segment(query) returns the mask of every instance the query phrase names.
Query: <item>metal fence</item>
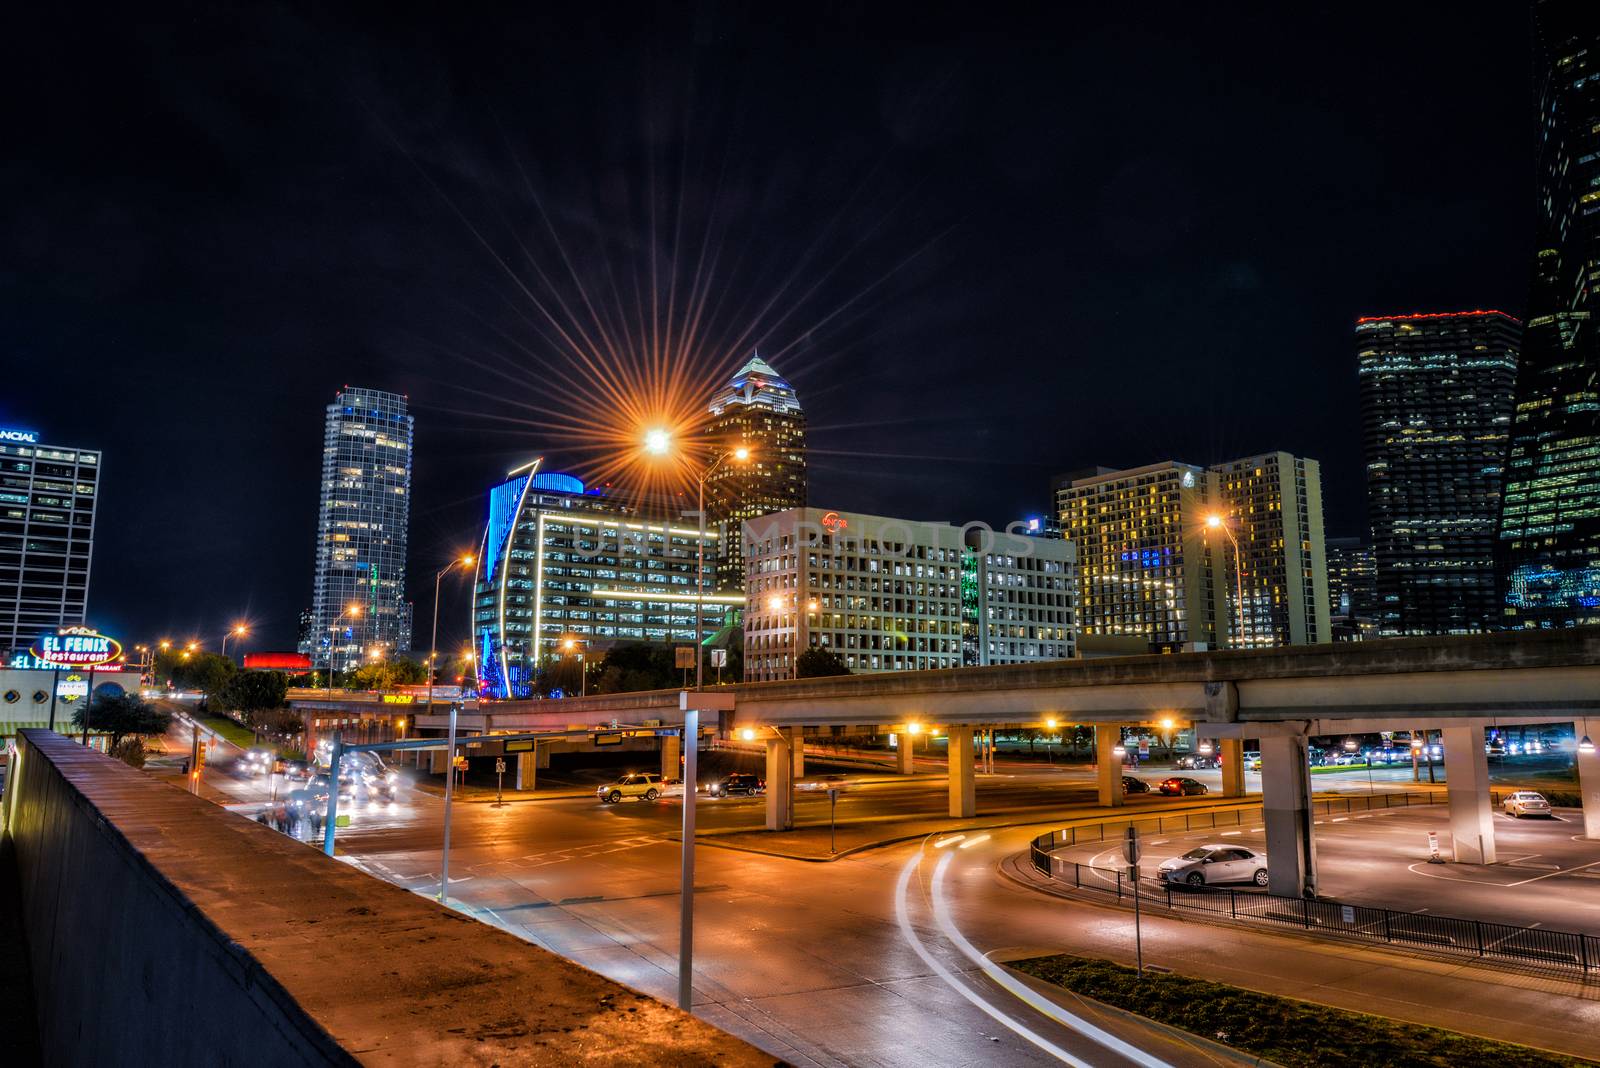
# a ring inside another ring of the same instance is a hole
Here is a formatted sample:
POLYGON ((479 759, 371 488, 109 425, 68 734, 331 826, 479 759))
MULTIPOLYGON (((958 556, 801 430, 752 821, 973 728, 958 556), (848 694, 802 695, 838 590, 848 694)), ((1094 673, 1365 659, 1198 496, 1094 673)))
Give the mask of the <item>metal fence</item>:
MULTIPOLYGON (((1139 869, 1139 894, 1148 907, 1202 913, 1225 920, 1296 928, 1339 937, 1440 951, 1464 956, 1589 973, 1600 968, 1600 938, 1584 934, 1522 927, 1430 914, 1409 913, 1324 900, 1276 896, 1266 892, 1215 887, 1176 887, 1139 869)), ((1134 893, 1132 873, 1126 868, 1100 868, 1052 857, 1051 850, 1058 847, 1057 831, 1034 838, 1030 850, 1033 866, 1043 874, 1083 890, 1124 899, 1134 893)))

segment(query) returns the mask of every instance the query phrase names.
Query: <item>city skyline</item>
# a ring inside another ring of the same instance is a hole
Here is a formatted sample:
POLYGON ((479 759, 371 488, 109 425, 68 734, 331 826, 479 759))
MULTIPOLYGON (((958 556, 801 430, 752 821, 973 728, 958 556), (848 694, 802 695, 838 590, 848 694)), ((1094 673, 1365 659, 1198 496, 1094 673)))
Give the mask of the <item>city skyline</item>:
MULTIPOLYGON (((622 143, 611 147, 523 98, 526 65, 486 64, 443 105, 444 136, 407 118, 411 80, 384 76, 355 92, 337 77, 310 98, 246 56, 243 67, 286 93, 283 113, 318 121, 263 126, 181 111, 142 160, 152 203, 71 181, 71 201, 45 190, 22 246, 27 304, 14 309, 15 351, 33 367, 90 361, 89 396, 155 416, 147 432, 120 441, 53 404, 49 375, 23 376, 0 418, 104 450, 141 477, 109 487, 93 610, 107 630, 216 639, 238 617, 253 621, 252 648, 292 648, 308 570, 302 542, 268 535, 275 522, 311 524, 316 506, 298 474, 314 463, 315 408, 344 380, 408 395, 419 423, 409 599, 426 607, 426 578, 482 533, 475 490, 530 455, 592 478, 582 441, 514 399, 597 412, 606 404, 555 350, 550 324, 506 302, 518 287, 486 250, 524 263, 513 235, 544 232, 520 169, 541 137, 568 136, 572 154, 612 178, 642 174, 646 145, 664 145, 658 164, 734 160, 733 197, 668 183, 657 191, 664 209, 685 198, 691 223, 713 223, 732 275, 714 279, 727 307, 776 308, 716 332, 716 351, 687 370, 702 401, 755 349, 772 360, 806 401, 810 496, 871 513, 993 522, 1047 510, 1050 473, 1095 462, 1132 466, 1179 454, 1204 463, 1274 448, 1322 461, 1329 535, 1365 533, 1364 491, 1345 324, 1372 308, 1523 307, 1532 184, 1515 146, 1529 142, 1525 23, 1471 12, 1449 23, 1384 10, 1388 34, 1431 43, 1418 68, 1375 67, 1360 88, 1342 89, 1319 60, 1269 64, 1250 76, 1274 88, 1257 99, 1206 89, 1191 103, 1244 129, 1292 131, 1296 162, 1285 177, 1277 147, 1196 141, 1156 87, 1111 110, 1074 79, 1033 97, 983 87, 957 59, 963 26, 939 11, 925 19, 930 63, 878 67, 872 45, 902 28, 887 12, 847 26, 824 14, 821 29, 840 44, 840 83, 805 104, 777 88, 805 69, 806 56, 754 22, 728 14, 727 34, 763 46, 761 69, 733 62, 734 94, 688 62, 620 87, 622 143), (866 186, 828 168, 802 193, 757 158, 809 173, 820 166, 789 145, 889 131, 883 168, 850 149, 839 168, 883 176, 866 186), (112 230, 151 250, 155 305, 122 259, 57 258, 87 240, 76 207, 103 202, 112 230), (1509 146, 1441 192, 1407 173, 1485 130, 1509 146), (218 510, 137 551, 131 532, 163 523, 169 495, 206 484, 218 510), (693 131, 665 116, 662 140, 631 133, 656 96, 679 101, 692 88, 711 89, 693 131), (274 164, 204 208, 163 193, 264 159, 274 164), (1297 211, 1309 188, 1323 206, 1290 248, 1268 220, 1297 211), (478 113, 518 110, 528 131, 509 155, 478 113), (325 223, 312 239, 278 189, 299 188, 325 223), (727 138, 752 108, 775 119, 732 156, 727 138), (249 419, 204 399, 213 380, 248 398, 249 419), (1289 115, 1274 103, 1284 85, 1313 94, 1318 107, 1289 115), (1363 241, 1381 229, 1390 252, 1383 272, 1369 271, 1363 241), (358 167, 359 202, 318 167, 358 167), (383 237, 387 219, 413 219, 408 252, 383 237), (1153 196, 1151 173, 1175 173, 1178 201, 1153 196), (159 361, 163 375, 118 375, 116 361, 159 361), (1380 172, 1391 185, 1386 204, 1374 206, 1368 176, 1380 172), (181 316, 200 325, 179 339, 158 324, 181 316), (368 145, 378 166, 351 162, 350 143, 368 145), (1101 146, 1094 169, 1076 163, 1080 144, 1101 146), (256 299, 232 302, 218 288, 225 280, 256 299), (451 161, 466 161, 488 184, 462 179, 451 161), (1357 117, 1359 143, 1351 146, 1341 110, 1357 117), (857 115, 842 106, 859 98, 884 102, 857 115), (1128 138, 1140 123, 1171 141, 1128 138), (1443 79, 1459 88, 1448 101, 1430 90, 1443 79), (289 236, 326 252, 303 258, 289 236), (1033 387, 1015 391, 1019 362, 1033 387), (69 289, 46 279, 91 278, 69 289), (1073 122, 1053 125, 1069 99, 1073 122), (215 153, 193 152, 216 132, 215 153)), ((1151 50, 1124 18, 1100 15, 1004 33, 971 60, 1030 80, 1056 76, 1023 42, 1058 40, 1085 76, 1124 77, 1112 55, 1135 55, 1142 85, 1210 85, 1213 71, 1249 69, 1270 52, 1259 28, 1211 26, 1187 15, 1151 50)), ((79 150, 57 134, 135 101, 162 114, 176 84, 203 96, 233 73, 196 54, 154 61, 118 53, 107 58, 125 90, 114 100, 53 96, 27 130, 67 161, 79 150)), ((576 175, 558 167, 528 175, 537 198, 600 239, 589 257, 649 272, 622 252, 648 246, 647 187, 624 185, 611 223, 576 175)), ((446 77, 466 60, 466 42, 433 56, 326 24, 318 30, 378 62, 446 77)), ((264 14, 256 26, 266 50, 299 48, 298 27, 264 14)), ((122 38, 113 22, 85 30, 96 55, 122 38)), ((1362 35, 1295 13, 1354 50, 1362 35)), ((446 591, 441 619, 466 619, 466 595, 446 591)), ((669 22, 612 43, 630 57, 669 22)), ((106 128, 103 144, 126 149, 128 133, 106 128)), ((547 242, 528 254, 559 264, 547 242)), ((707 64, 731 58, 707 44, 707 64)))

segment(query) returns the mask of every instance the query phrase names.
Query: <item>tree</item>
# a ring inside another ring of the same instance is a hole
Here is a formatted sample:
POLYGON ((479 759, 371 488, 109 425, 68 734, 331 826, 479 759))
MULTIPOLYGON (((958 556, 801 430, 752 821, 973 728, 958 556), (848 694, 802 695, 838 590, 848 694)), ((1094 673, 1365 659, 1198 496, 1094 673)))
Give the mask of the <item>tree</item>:
POLYGON ((255 731, 272 734, 295 735, 303 733, 305 728, 303 719, 300 714, 292 709, 284 707, 271 707, 246 712, 243 717, 245 724, 255 731))
POLYGON ((425 684, 427 680, 427 672, 423 665, 406 657, 397 659, 364 663, 349 673, 350 684, 357 689, 380 690, 390 690, 399 686, 425 684))
POLYGON ((146 761, 146 748, 142 737, 135 735, 124 738, 111 747, 109 755, 135 768, 143 768, 146 761))
POLYGON ((852 673, 841 655, 830 649, 812 646, 802 652, 796 660, 796 677, 803 678, 848 675, 852 673))
POLYGON ((219 702, 221 707, 239 712, 245 716, 247 722, 251 713, 262 710, 281 708, 286 702, 288 678, 283 672, 250 670, 239 672, 232 676, 225 688, 219 702))
POLYGON ((199 652, 193 653, 166 651, 157 656, 154 675, 159 679, 164 677, 178 688, 202 691, 209 703, 223 703, 226 687, 237 670, 233 660, 211 653, 199 652))
POLYGON ((165 733, 172 724, 172 714, 146 702, 134 693, 109 694, 101 692, 95 695, 90 705, 77 708, 73 714, 72 722, 80 731, 84 726, 86 714, 89 729, 109 735, 113 751, 126 736, 153 736, 165 733))
POLYGON ((593 689, 595 693, 607 694, 671 688, 680 682, 680 672, 674 666, 674 655, 672 649, 664 646, 632 643, 615 647, 608 651, 601 663, 593 689))

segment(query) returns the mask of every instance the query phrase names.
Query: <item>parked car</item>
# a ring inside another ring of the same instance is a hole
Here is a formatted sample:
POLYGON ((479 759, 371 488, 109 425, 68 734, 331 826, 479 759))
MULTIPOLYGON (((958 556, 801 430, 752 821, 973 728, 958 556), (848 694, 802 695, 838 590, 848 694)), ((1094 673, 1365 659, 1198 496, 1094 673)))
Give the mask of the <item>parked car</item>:
POLYGON ((1146 781, 1129 776, 1122 776, 1122 783, 1125 794, 1146 794, 1151 792, 1151 787, 1146 781))
POLYGON ((1157 788, 1162 794, 1172 796, 1179 796, 1202 795, 1207 793, 1208 789, 1205 785, 1191 778, 1183 777, 1170 777, 1159 783, 1157 788))
POLYGON ((1519 818, 1530 815, 1534 816, 1549 817, 1553 815, 1550 804, 1541 793, 1530 791, 1516 791, 1503 800, 1503 810, 1507 815, 1519 818))
POLYGON ((765 791, 765 782, 753 774, 747 773, 732 773, 712 782, 707 788, 708 795, 712 797, 723 797, 735 795, 754 795, 765 791))
POLYGON ((625 796, 648 801, 655 801, 664 791, 662 776, 652 773, 630 773, 613 782, 597 787, 597 795, 603 803, 619 803, 625 796))
POLYGON ((1269 880, 1266 856, 1244 847, 1214 844, 1199 847, 1163 862, 1158 868, 1159 878, 1170 883, 1180 883, 1190 886, 1212 885, 1233 882, 1246 882, 1265 887, 1269 880))

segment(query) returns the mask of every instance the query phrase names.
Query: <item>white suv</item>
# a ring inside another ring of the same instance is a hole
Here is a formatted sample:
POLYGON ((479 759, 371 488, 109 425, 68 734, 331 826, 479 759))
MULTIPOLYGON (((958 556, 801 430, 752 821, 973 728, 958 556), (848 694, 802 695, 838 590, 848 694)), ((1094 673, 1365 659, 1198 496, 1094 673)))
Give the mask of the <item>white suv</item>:
POLYGON ((614 782, 597 787, 597 796, 605 803, 617 803, 627 796, 648 801, 656 801, 665 791, 662 775, 650 773, 631 773, 614 782))
POLYGON ((1551 805, 1540 793, 1529 791, 1518 791, 1509 795, 1503 802, 1503 811, 1509 816, 1519 818, 1530 815, 1548 817, 1552 815, 1551 805))

